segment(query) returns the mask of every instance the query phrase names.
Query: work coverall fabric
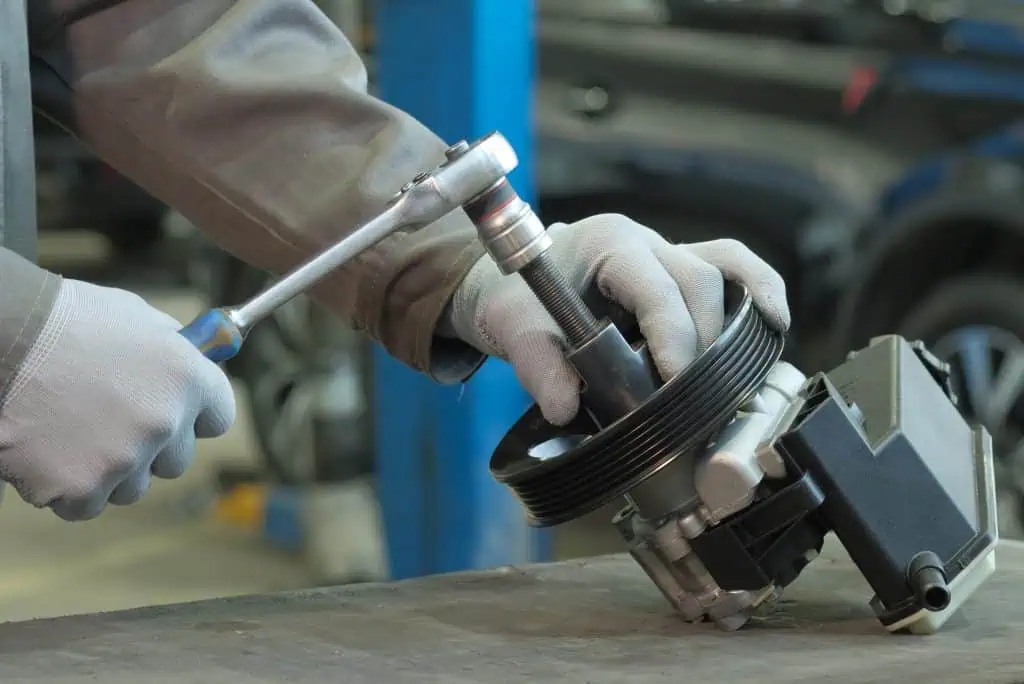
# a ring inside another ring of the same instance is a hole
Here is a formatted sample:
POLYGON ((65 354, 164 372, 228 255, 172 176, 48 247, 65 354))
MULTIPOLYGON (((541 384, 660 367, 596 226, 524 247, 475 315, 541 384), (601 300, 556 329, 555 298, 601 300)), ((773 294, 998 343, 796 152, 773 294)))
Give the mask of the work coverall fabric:
POLYGON ((54 303, 59 279, 33 265, 29 260, 35 257, 35 182, 26 22, 23 0, 6 0, 0 3, 0 241, 7 249, 0 249, 0 388, 6 387, 35 341, 54 303))
MULTIPOLYGON (((42 113, 73 132, 103 160, 190 219, 223 248, 252 265, 280 274, 348 233, 380 210, 407 180, 443 161, 446 144, 413 118, 367 94, 367 72, 356 50, 310 0, 125 0, 91 15, 86 12, 97 0, 31 0, 29 30, 34 82, 46 83, 46 93, 34 100, 42 113)), ((435 334, 452 294, 482 252, 469 219, 459 210, 428 226, 394 234, 325 280, 311 295, 357 329, 364 330, 400 360, 445 382, 462 381, 481 362, 482 355, 465 343, 435 334)), ((0 296, 0 352, 0 369, 17 366, 45 319, 34 312, 43 303, 52 304, 52 277, 7 253, 0 256, 0 273, 10 294, 0 296), (17 328, 18 344, 8 339, 17 328)))

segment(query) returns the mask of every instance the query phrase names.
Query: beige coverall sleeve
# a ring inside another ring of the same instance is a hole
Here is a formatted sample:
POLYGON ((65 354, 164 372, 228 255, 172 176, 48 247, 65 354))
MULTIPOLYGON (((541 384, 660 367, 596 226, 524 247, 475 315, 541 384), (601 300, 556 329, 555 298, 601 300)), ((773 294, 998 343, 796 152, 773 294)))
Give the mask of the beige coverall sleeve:
MULTIPOLYGON (((367 94, 367 73, 355 49, 310 0, 128 0, 80 19, 73 14, 88 0, 49 0, 66 35, 64 50, 49 45, 35 53, 71 90, 74 131, 98 156, 191 220, 223 248, 250 264, 280 274, 350 231, 381 208, 406 181, 441 162, 446 144, 410 116, 367 94)), ((482 356, 466 344, 434 334, 452 293, 482 252, 469 219, 460 210, 429 226, 392 236, 328 279, 312 295, 357 329, 364 330, 399 360, 444 382, 462 381, 478 365, 482 356)))

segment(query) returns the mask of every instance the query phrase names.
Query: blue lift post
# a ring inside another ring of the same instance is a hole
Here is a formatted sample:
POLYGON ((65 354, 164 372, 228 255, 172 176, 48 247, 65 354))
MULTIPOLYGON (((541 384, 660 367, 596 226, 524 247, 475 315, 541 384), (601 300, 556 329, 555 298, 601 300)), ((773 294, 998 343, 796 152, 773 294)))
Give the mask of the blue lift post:
MULTIPOLYGON (((543 560, 547 557, 547 536, 529 528, 519 507, 510 494, 491 478, 486 464, 499 439, 531 402, 508 365, 492 359, 464 387, 438 387, 377 350, 374 359, 375 430, 379 488, 393 579, 543 560)), ((380 98, 416 117, 447 142, 476 138, 497 129, 513 144, 521 163, 511 179, 520 196, 532 201, 532 108, 534 73, 534 0, 375 0, 375 82, 380 98)))

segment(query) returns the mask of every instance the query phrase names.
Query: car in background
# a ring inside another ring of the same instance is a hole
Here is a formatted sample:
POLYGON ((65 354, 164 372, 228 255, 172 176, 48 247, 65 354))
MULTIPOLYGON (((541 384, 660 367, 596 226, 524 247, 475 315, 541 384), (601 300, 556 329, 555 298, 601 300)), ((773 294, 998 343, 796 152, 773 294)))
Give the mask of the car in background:
MULTIPOLYGON (((537 174, 543 218, 578 218, 595 211, 617 211, 631 215, 675 241, 698 241, 726 236, 738 238, 767 259, 786 279, 794 312, 794 338, 786 345, 789 359, 806 366, 821 346, 811 323, 833 304, 844 284, 841 268, 853 246, 854 227, 868 214, 877 192, 912 162, 913 156, 882 146, 869 147, 849 136, 841 102, 851 74, 869 55, 794 40, 788 30, 758 34, 749 29, 742 2, 717 3, 617 2, 574 3, 567 0, 541 0, 538 5, 539 82, 537 96, 537 174), (699 22, 687 9, 703 11, 699 22), (712 25, 709 13, 715 13, 721 23, 712 25)), ((884 54, 869 56, 880 63, 884 54)))
MULTIPOLYGON (((999 23, 964 17, 966 4, 946 1, 910 2, 743 0, 648 0, 577 3, 566 0, 539 1, 538 178, 543 197, 561 213, 580 213, 591 207, 633 214, 674 239, 691 241, 731 234, 764 255, 788 280, 797 335, 786 351, 793 361, 816 368, 828 358, 821 325, 848 285, 879 199, 926 158, 998 130, 1021 116, 1021 101, 1003 92, 979 98, 996 71, 1015 67, 1006 12, 999 23), (947 78, 973 81, 975 91, 938 86, 947 78)), ((993 13, 992 3, 971 3, 970 10, 993 13)))

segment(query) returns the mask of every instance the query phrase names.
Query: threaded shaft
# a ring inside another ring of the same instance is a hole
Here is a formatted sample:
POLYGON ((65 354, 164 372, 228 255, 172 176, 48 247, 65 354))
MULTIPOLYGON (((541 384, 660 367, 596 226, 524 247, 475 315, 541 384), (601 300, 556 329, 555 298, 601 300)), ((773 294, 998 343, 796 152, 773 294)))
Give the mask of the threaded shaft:
POLYGON ((520 270, 520 274, 544 307, 563 331, 573 347, 579 347, 600 331, 600 324, 580 296, 556 266, 548 254, 544 253, 535 258, 520 270))

